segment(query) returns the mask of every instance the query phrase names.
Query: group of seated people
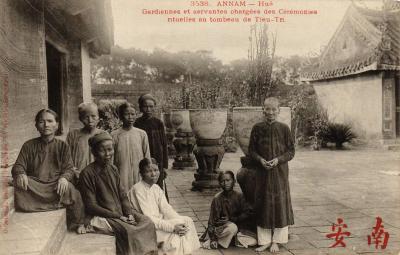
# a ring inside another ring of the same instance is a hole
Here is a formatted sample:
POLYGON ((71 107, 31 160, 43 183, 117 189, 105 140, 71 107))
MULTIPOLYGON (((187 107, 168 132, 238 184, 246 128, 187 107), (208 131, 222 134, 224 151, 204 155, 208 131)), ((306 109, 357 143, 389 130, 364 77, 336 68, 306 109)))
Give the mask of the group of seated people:
MULTIPOLYGON (((92 232, 115 235, 116 239, 117 254, 125 255, 138 254, 156 254, 160 250, 165 254, 191 254, 201 246, 193 220, 189 217, 179 215, 168 202, 164 190, 158 185, 160 177, 160 168, 155 159, 147 156, 142 158, 137 165, 140 177, 131 187, 126 187, 127 180, 122 177, 121 170, 115 166, 115 138, 108 133, 96 128, 98 117, 97 107, 93 103, 79 106, 79 115, 84 128, 68 133, 67 143, 55 137, 59 124, 58 114, 49 109, 41 109, 35 117, 35 125, 41 136, 24 143, 12 170, 15 189, 15 206, 18 211, 33 212, 54 210, 65 207, 67 211, 67 228, 81 234, 92 232), (77 162, 76 158, 85 159, 77 162)), ((201 238, 204 248, 228 247, 232 243, 244 247, 256 244, 256 240, 249 234, 239 230, 251 214, 251 210, 241 194, 233 190, 235 179, 232 171, 222 172, 219 179, 223 191, 217 194, 212 202, 208 229, 201 238)))

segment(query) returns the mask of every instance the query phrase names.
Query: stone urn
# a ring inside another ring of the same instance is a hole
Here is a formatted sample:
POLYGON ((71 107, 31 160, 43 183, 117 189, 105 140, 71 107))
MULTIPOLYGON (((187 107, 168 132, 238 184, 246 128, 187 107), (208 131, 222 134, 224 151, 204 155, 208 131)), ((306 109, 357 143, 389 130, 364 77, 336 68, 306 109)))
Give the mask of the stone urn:
POLYGON ((186 169, 191 170, 195 170, 195 158, 193 154, 193 150, 196 144, 196 141, 193 134, 190 126, 189 115, 189 110, 177 110, 171 110, 170 121, 171 125, 176 131, 175 136, 172 142, 174 147, 176 151, 172 168, 182 170, 186 169))
MULTIPOLYGON (((233 107, 233 126, 234 132, 240 147, 245 155, 246 156, 240 158, 242 166, 237 173, 237 180, 247 201, 253 205, 254 203, 256 175, 254 161, 249 157, 248 153, 248 149, 252 127, 257 123, 264 121, 264 117, 262 107, 233 107)), ((278 116, 277 120, 286 124, 290 127, 291 125, 291 112, 289 107, 280 107, 280 112, 278 116)))
POLYGON ((220 187, 219 186, 218 179, 218 170, 225 152, 224 146, 221 138, 225 129, 227 122, 227 109, 190 109, 190 123, 195 136, 197 145, 194 152, 198 165, 197 171, 194 175, 195 179, 192 184, 194 190, 200 190, 220 187))
POLYGON ((163 122, 165 127, 165 131, 167 140, 168 154, 170 156, 174 156, 176 152, 173 144, 173 140, 175 136, 176 132, 176 130, 173 126, 170 119, 171 115, 171 113, 162 113, 161 116, 161 118, 163 122))

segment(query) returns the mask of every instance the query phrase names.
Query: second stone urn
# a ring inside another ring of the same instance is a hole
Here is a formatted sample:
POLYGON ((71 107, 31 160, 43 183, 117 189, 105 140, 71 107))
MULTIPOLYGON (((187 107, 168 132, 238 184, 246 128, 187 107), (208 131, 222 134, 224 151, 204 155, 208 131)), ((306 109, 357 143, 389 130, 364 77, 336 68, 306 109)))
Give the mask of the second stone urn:
POLYGON ((190 109, 190 123, 194 134, 196 138, 197 147, 195 148, 194 152, 198 165, 197 171, 194 175, 195 179, 192 184, 194 190, 200 190, 220 187, 218 181, 219 167, 225 152, 224 146, 221 138, 225 129, 227 121, 227 109, 190 109))
POLYGON ((168 155, 170 156, 174 156, 176 153, 175 148, 173 144, 173 140, 175 136, 176 132, 175 128, 172 126, 171 119, 171 113, 162 113, 161 118, 164 124, 167 141, 168 155))
POLYGON ((171 110, 170 120, 172 127, 177 130, 174 137, 173 142, 174 147, 176 151, 173 164, 173 169, 177 169, 182 170, 186 169, 193 170, 195 169, 195 158, 193 154, 193 150, 196 144, 196 140, 195 139, 190 126, 189 117, 189 110, 177 110, 171 110))
MULTIPOLYGON (((255 194, 256 172, 254 162, 248 154, 248 149, 252 127, 257 123, 264 121, 264 117, 262 107, 235 107, 233 110, 233 126, 235 135, 240 147, 245 155, 246 156, 240 158, 242 166, 237 173, 237 180, 247 201, 253 206, 255 199, 255 194)), ((290 127, 291 125, 291 112, 289 107, 280 107, 280 112, 278 116, 277 120, 286 124, 290 127)))

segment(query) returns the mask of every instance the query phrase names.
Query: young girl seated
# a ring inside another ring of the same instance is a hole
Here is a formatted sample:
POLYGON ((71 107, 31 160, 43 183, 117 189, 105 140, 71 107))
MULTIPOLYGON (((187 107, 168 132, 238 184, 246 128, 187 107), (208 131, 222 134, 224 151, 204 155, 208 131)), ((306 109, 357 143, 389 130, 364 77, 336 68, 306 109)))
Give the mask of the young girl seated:
POLYGON ((200 247, 200 243, 197 234, 195 226, 192 219, 186 216, 182 216, 177 213, 167 201, 164 192, 157 184, 157 182, 160 176, 160 172, 155 160, 151 161, 146 158, 139 162, 140 173, 142 177, 141 181, 133 186, 131 190, 128 193, 128 197, 134 208, 150 218, 155 223, 157 237, 157 241, 163 249, 163 254, 174 255, 178 255, 191 254, 200 247))
POLYGON ((209 220, 207 229, 200 239, 203 243, 203 248, 212 249, 217 249, 219 245, 227 249, 233 240, 235 245, 241 247, 246 247, 256 245, 257 243, 253 233, 248 230, 249 228, 246 223, 252 213, 249 205, 245 200, 243 195, 233 189, 235 182, 234 172, 230 171, 221 172, 218 177, 219 185, 224 190, 216 194, 211 204, 209 220))

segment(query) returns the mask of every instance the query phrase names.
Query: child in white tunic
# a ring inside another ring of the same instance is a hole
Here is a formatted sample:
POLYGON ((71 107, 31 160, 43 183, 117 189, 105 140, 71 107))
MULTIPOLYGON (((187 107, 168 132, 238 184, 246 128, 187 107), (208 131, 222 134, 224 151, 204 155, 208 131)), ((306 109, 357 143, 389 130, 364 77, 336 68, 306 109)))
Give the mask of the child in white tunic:
POLYGON ((144 158, 150 158, 150 152, 147 135, 145 131, 138 128, 132 127, 136 118, 136 111, 130 103, 124 103, 118 107, 119 116, 123 123, 122 127, 116 130, 111 133, 113 139, 115 152, 114 157, 114 164, 119 170, 122 184, 127 191, 136 183, 140 181, 140 178, 138 166, 139 162, 144 158))
POLYGON ((162 189, 156 184, 160 174, 158 167, 154 159, 150 160, 146 158, 139 162, 139 169, 142 179, 141 181, 133 186, 128 193, 128 197, 134 208, 141 212, 152 220, 156 227, 157 242, 162 245, 164 253, 178 255, 189 254, 201 247, 193 221, 190 217, 184 216, 180 216, 168 203, 162 189))

